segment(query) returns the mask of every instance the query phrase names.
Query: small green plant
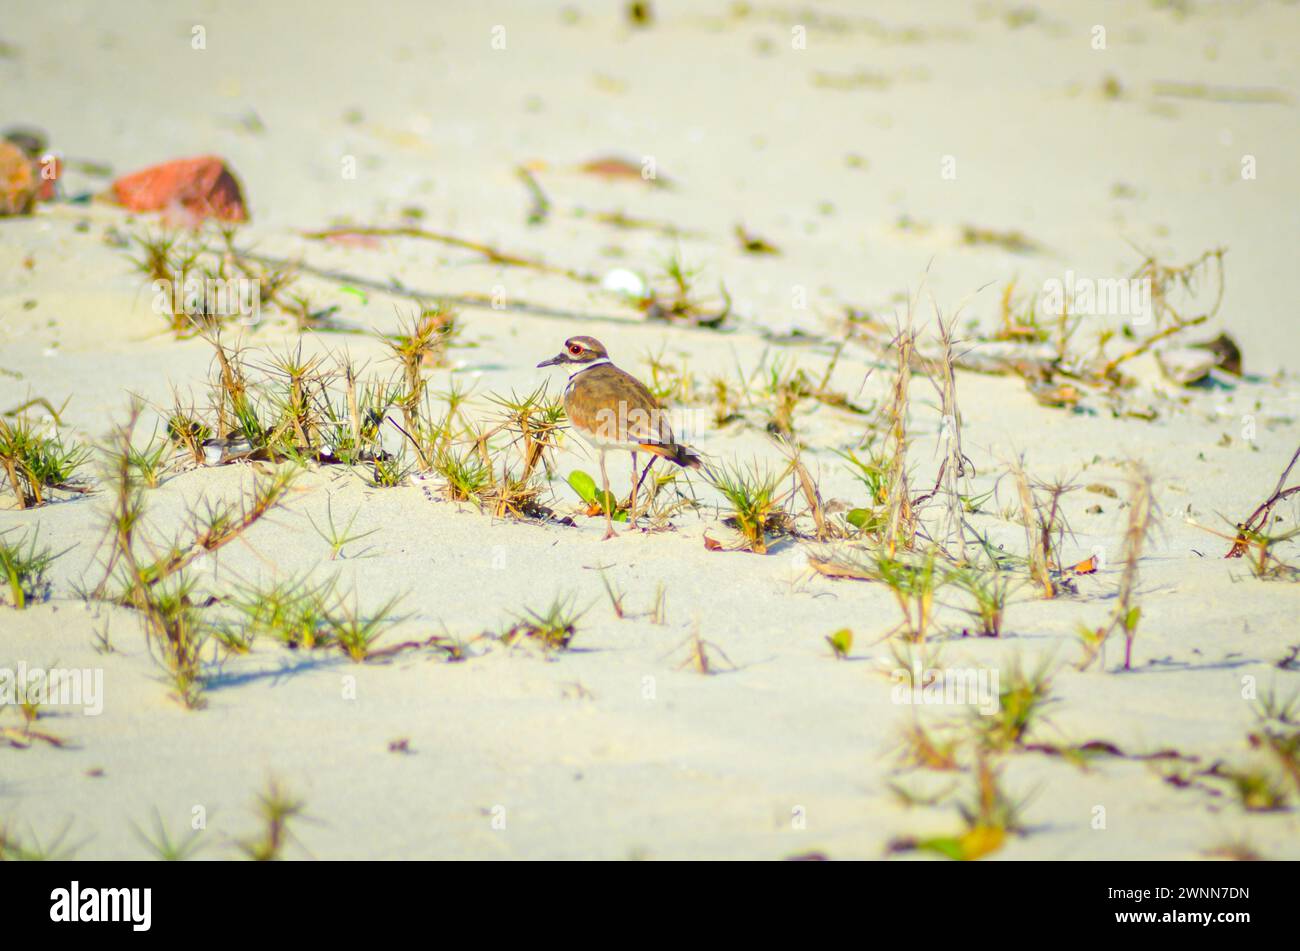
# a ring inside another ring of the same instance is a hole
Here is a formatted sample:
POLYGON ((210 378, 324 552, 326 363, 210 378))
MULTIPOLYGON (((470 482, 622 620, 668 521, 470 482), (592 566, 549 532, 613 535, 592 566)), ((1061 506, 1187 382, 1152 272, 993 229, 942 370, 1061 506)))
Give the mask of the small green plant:
POLYGON ((1300 581, 1300 566, 1282 560, 1275 550, 1288 544, 1294 546, 1300 536, 1300 527, 1273 534, 1241 530, 1238 537, 1245 538, 1254 550, 1246 563, 1253 576, 1262 581, 1300 581))
POLYGON ((766 429, 771 434, 787 440, 793 439, 795 431, 795 415, 801 403, 814 395, 812 384, 804 370, 787 364, 777 359, 767 370, 766 378, 761 381, 757 391, 762 400, 762 411, 767 418, 766 429))
POLYGON ((213 437, 211 429, 197 418, 192 409, 187 411, 181 407, 178 399, 174 410, 168 419, 166 430, 168 439, 177 449, 182 450, 189 456, 194 465, 202 465, 206 462, 205 442, 213 437))
MULTIPOLYGON (((394 360, 399 365, 402 381, 400 395, 395 401, 403 415, 406 431, 415 434, 419 429, 419 410, 425 398, 426 386, 422 371, 425 366, 441 366, 445 364, 446 349, 456 332, 455 312, 440 306, 431 308, 422 306, 419 312, 403 319, 399 333, 384 338, 394 360)), ((423 449, 417 439, 415 446, 422 470, 428 470, 431 460, 424 457, 423 449)))
POLYGON ((1012 799, 1003 788, 999 769, 992 764, 986 756, 979 755, 973 772, 974 789, 969 801, 957 804, 965 828, 955 835, 924 838, 907 837, 894 840, 889 846, 889 852, 929 852, 957 861, 977 860, 1002 848, 1009 834, 1024 833, 1021 817, 1025 801, 1012 799))
POLYGON ((155 298, 162 306, 158 308, 166 318, 173 333, 178 337, 193 334, 193 327, 184 307, 176 308, 177 296, 172 289, 183 292, 186 284, 186 275, 196 271, 204 248, 198 241, 185 241, 179 232, 162 230, 155 234, 143 233, 132 235, 131 240, 139 247, 140 257, 131 259, 136 269, 152 284, 163 289, 155 298))
POLYGON ((324 386, 321 368, 322 358, 318 356, 304 357, 300 340, 294 349, 272 356, 265 370, 276 384, 269 397, 275 411, 276 421, 270 438, 275 454, 286 456, 301 454, 311 455, 319 442, 321 423, 317 410, 316 391, 324 386))
POLYGON ((306 578, 292 578, 287 580, 263 586, 246 585, 238 587, 225 601, 239 613, 242 623, 238 639, 240 644, 262 636, 269 637, 292 649, 314 649, 335 644, 331 615, 332 609, 338 600, 336 578, 314 583, 306 578))
POLYGON ((288 264, 263 265, 250 258, 235 245, 236 228, 222 228, 219 237, 205 231, 184 232, 163 230, 158 232, 133 235, 132 240, 139 249, 139 256, 132 259, 132 263, 153 288, 154 307, 178 339, 195 336, 220 327, 226 320, 251 313, 252 300, 274 303, 292 314, 292 303, 288 291, 296 277, 296 267, 288 264), (236 280, 257 282, 256 296, 250 299, 232 289, 236 280))
POLYGON ((985 716, 977 712, 975 724, 983 747, 996 751, 1003 751, 1020 746, 1043 717, 1043 709, 1053 702, 1050 663, 1044 659, 1035 670, 1026 671, 1018 656, 1001 676, 997 712, 992 716, 985 716))
POLYGON ((676 365, 667 360, 662 351, 645 358, 650 370, 649 389, 658 400, 682 404, 695 402, 697 382, 685 359, 680 365, 676 365))
POLYGON ((367 483, 377 488, 395 488, 404 485, 413 467, 404 463, 399 456, 385 456, 376 456, 371 462, 371 476, 367 483))
POLYGON ((666 587, 662 581, 657 584, 653 605, 650 612, 650 622, 657 625, 662 625, 666 624, 667 592, 666 587))
POLYGON ((1276 812, 1289 808, 1291 794, 1282 778, 1273 772, 1262 768, 1249 768, 1238 770, 1224 771, 1224 776, 1229 779, 1243 809, 1249 812, 1276 812))
POLYGON ((577 623, 585 612, 576 609, 576 598, 557 596, 545 611, 526 610, 502 636, 502 641, 508 644, 518 643, 522 638, 529 638, 540 644, 547 651, 567 649, 577 631, 577 623))
POLYGON ((865 447, 869 454, 865 458, 861 458, 852 450, 842 450, 837 453, 847 461, 855 477, 867 488, 871 504, 875 506, 883 506, 887 501, 887 493, 890 462, 886 457, 873 449, 871 442, 865 447))
POLYGON ((617 587, 609 578, 604 569, 600 569, 599 575, 616 617, 621 620, 625 618, 624 601, 626 593, 621 587, 617 587))
POLYGON ((42 704, 41 697, 28 693, 19 704, 19 709, 24 722, 25 732, 30 732, 36 722, 41 716, 40 708, 42 704))
POLYGON ((176 698, 188 709, 200 709, 205 703, 202 696, 205 683, 202 654, 215 629, 196 604, 194 581, 183 572, 177 572, 162 583, 147 587, 147 595, 139 606, 143 614, 150 647, 169 674, 176 698))
MULTIPOLYGON (((308 519, 317 534, 326 542, 330 549, 330 561, 343 556, 344 547, 377 533, 378 528, 352 535, 352 528, 360 511, 360 507, 355 511, 344 527, 340 529, 336 526, 332 512, 332 496, 327 501, 326 528, 322 529, 309 515, 308 519)), ((353 555, 353 559, 364 557, 366 549, 353 555)))
POLYGON ((901 733, 898 755, 901 766, 906 769, 921 769, 939 772, 954 772, 961 768, 958 757, 960 738, 953 729, 930 729, 917 718, 907 722, 901 733))
POLYGON ((401 600, 401 596, 394 596, 375 613, 368 615, 362 613, 355 599, 351 604, 342 601, 327 619, 331 637, 353 662, 360 663, 366 659, 374 642, 398 619, 391 614, 393 610, 401 600))
POLYGON ((714 485, 731 507, 730 521, 745 540, 747 547, 756 554, 767 553, 767 535, 784 527, 785 521, 777 491, 781 476, 761 468, 755 463, 746 468, 721 466, 713 473, 714 485))
POLYGON ((639 303, 650 319, 685 323, 699 327, 715 328, 721 325, 730 313, 731 301, 725 287, 720 287, 721 302, 713 313, 696 295, 694 286, 701 269, 685 265, 679 249, 663 262, 660 284, 668 284, 668 293, 655 289, 639 303))
POLYGON ((40 433, 28 418, 20 416, 12 422, 0 416, 0 471, 13 494, 19 508, 39 506, 46 501, 45 490, 49 488, 70 489, 76 472, 89 458, 90 452, 86 447, 65 444, 60 436, 40 433))
POLYGON ((220 502, 191 507, 188 513, 192 539, 161 545, 141 531, 145 513, 144 492, 136 469, 130 464, 129 451, 141 407, 136 401, 127 422, 117 427, 105 452, 105 484, 111 496, 104 538, 109 550, 102 580, 92 594, 140 611, 150 651, 166 672, 180 701, 191 710, 201 706, 204 683, 202 656, 209 639, 222 633, 200 607, 204 601, 188 571, 194 563, 236 539, 282 501, 298 471, 288 466, 255 477, 251 491, 236 505, 220 502))
POLYGON ((127 451, 128 464, 135 470, 141 481, 147 488, 157 488, 167 467, 168 458, 172 448, 168 441, 158 439, 156 435, 151 437, 147 445, 142 447, 131 446, 127 451))
POLYGON ((1276 689, 1262 689, 1254 704, 1254 710, 1257 720, 1264 724, 1271 722, 1286 726, 1300 725, 1300 692, 1284 698, 1276 689))
POLYGON ((9 822, 0 825, 0 861, 56 861, 71 859, 79 846, 65 844, 71 825, 70 821, 47 843, 42 843, 34 831, 29 828, 29 837, 25 840, 9 822))
POLYGON ((933 549, 927 550, 924 555, 904 558, 894 557, 883 548, 877 553, 868 575, 883 584, 891 591, 903 615, 903 620, 898 629, 906 640, 923 645, 933 619, 936 592, 945 580, 936 567, 936 557, 933 549))
POLYGON ((948 571, 945 581, 970 596, 974 606, 964 610, 976 622, 978 635, 988 637, 1000 637, 1004 613, 1012 582, 1009 576, 995 568, 987 570, 968 565, 948 571))
POLYGON ((29 536, 25 532, 11 541, 5 533, 0 535, 0 584, 7 585, 9 602, 15 609, 23 609, 31 602, 48 596, 50 586, 45 576, 50 564, 63 553, 53 554, 50 549, 38 547, 37 538, 38 530, 34 528, 29 536))
POLYGON ((401 398, 400 389, 387 383, 358 380, 356 367, 345 357, 341 362, 341 372, 344 382, 342 398, 326 396, 321 400, 321 415, 318 421, 322 436, 322 458, 351 466, 385 457, 380 442, 380 431, 389 411, 401 398))
POLYGON ((256 810, 263 826, 258 835, 236 842, 237 846, 247 858, 256 861, 273 861, 282 858, 287 845, 297 840, 290 829, 290 824, 304 813, 305 805, 303 801, 287 793, 277 780, 270 780, 265 792, 258 794, 256 810))
POLYGON ((201 847, 201 831, 192 829, 183 837, 173 839, 159 811, 155 807, 153 815, 154 834, 150 836, 133 823, 132 827, 137 837, 153 854, 158 859, 164 861, 183 861, 193 856, 201 847))
POLYGON ((544 385, 522 397, 512 392, 509 397, 495 396, 489 398, 501 408, 501 425, 512 434, 518 446, 523 465, 522 478, 528 480, 539 464, 552 471, 551 457, 557 447, 556 442, 565 418, 565 413, 562 398, 551 398, 544 385))
POLYGON ((459 448, 451 447, 439 452, 433 461, 433 469, 443 478, 446 495, 451 501, 481 504, 488 491, 494 486, 493 470, 475 446, 465 446, 459 448))
POLYGON ((1295 694, 1283 699, 1274 689, 1261 693, 1255 709, 1257 721, 1256 728, 1247 736, 1251 746, 1270 755, 1276 767, 1281 770, 1290 781, 1294 793, 1300 797, 1300 694, 1295 694))
POLYGON ((716 427, 720 428, 741 418, 740 411, 741 395, 728 379, 723 376, 715 376, 710 381, 714 409, 713 416, 713 422, 716 427))

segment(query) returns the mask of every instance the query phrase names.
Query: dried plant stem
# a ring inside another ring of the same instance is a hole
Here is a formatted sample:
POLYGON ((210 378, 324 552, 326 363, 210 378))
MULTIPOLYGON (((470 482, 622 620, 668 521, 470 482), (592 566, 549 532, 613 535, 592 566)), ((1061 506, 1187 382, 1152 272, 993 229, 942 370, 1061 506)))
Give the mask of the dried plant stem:
POLYGON ((1138 578, 1138 565, 1145 545, 1154 527, 1158 509, 1154 501, 1152 476, 1144 465, 1137 463, 1131 481, 1129 516, 1123 543, 1123 566, 1114 614, 1107 635, 1117 628, 1123 632, 1125 639, 1124 670, 1131 670, 1133 645, 1136 635, 1140 611, 1135 604, 1135 595, 1138 578))
POLYGON ((1248 519, 1238 525, 1237 535, 1230 550, 1224 557, 1229 558, 1239 558, 1249 549, 1251 542, 1249 535, 1257 535, 1264 526, 1273 508, 1280 502, 1293 495, 1300 494, 1300 484, 1285 488, 1286 481, 1290 473, 1300 459, 1300 448, 1298 448, 1279 478, 1273 492, 1251 515, 1248 519))
POLYGON ((542 261, 504 252, 486 244, 462 238, 455 235, 406 226, 392 227, 362 226, 358 227, 341 227, 302 232, 303 237, 314 240, 325 240, 343 236, 400 237, 427 240, 479 254, 491 263, 507 266, 525 268, 545 273, 560 275, 585 284, 599 284, 599 277, 571 269, 550 265, 542 261))
POLYGON ((795 443, 779 439, 779 445, 789 461, 790 468, 798 482, 799 487, 808 505, 814 521, 816 538, 823 542, 828 536, 828 525, 825 515, 825 507, 817 484, 802 461, 800 448, 795 443))
POLYGON ((144 567, 142 577, 146 584, 153 585, 184 569, 198 559, 225 546, 242 534, 282 501, 296 475, 295 470, 285 468, 255 484, 252 503, 246 506, 238 518, 231 520, 220 517, 213 517, 209 525, 198 532, 190 549, 183 551, 174 551, 162 559, 144 567))
POLYGON ((946 542, 955 535, 956 543, 956 557, 959 563, 965 563, 967 559, 960 481, 966 474, 967 460, 962 450, 961 432, 962 422, 957 400, 953 329, 957 319, 956 315, 945 324, 940 315, 938 330, 942 350, 930 378, 939 395, 942 420, 941 433, 945 454, 938 481, 945 494, 945 520, 942 538, 946 542))
POLYGON ((910 312, 907 329, 900 329, 894 341, 897 357, 895 381, 888 410, 889 418, 890 462, 887 481, 887 496, 888 512, 885 537, 888 552, 892 556, 901 547, 911 549, 915 533, 915 522, 908 485, 907 458, 908 441, 907 424, 912 357, 916 340, 910 324, 910 312))
POLYGON ((1026 535, 1030 574, 1043 591, 1043 597, 1050 598, 1055 597, 1056 589, 1052 578, 1048 557, 1047 527, 1039 513, 1028 478, 1023 467, 1023 459, 1019 459, 1010 467, 1016 484, 1026 535))
POLYGON ((1187 329, 1206 322, 1217 314, 1222 302, 1225 288, 1223 259, 1226 252, 1225 247, 1207 251, 1191 263, 1176 267, 1160 265, 1153 256, 1148 256, 1134 273, 1134 280, 1149 280, 1151 285, 1151 305, 1158 325, 1167 315, 1171 322, 1135 347, 1120 354, 1106 363, 1098 375, 1100 379, 1111 379, 1120 365, 1147 352, 1156 344, 1187 329), (1215 266, 1216 296, 1213 304, 1205 313, 1191 317, 1185 317, 1178 313, 1167 297, 1170 287, 1191 288, 1198 276, 1211 261, 1215 266))

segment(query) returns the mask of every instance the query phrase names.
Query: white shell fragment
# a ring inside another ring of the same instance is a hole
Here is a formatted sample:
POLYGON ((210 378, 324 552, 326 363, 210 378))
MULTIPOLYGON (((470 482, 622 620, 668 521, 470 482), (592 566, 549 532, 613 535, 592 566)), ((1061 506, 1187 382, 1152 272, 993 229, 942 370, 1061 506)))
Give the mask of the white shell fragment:
POLYGON ((640 275, 630 270, 622 268, 615 268, 606 273, 601 282, 601 287, 605 290, 639 300, 646 298, 648 290, 646 283, 640 275))

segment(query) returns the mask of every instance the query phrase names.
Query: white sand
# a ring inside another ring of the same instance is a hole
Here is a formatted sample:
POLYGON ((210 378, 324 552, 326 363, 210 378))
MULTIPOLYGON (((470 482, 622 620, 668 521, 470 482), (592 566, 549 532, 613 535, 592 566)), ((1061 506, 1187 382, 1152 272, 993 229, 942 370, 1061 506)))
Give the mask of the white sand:
MULTIPOLYGON (((482 395, 561 380, 533 368, 573 332, 597 334, 626 369, 645 375, 647 355, 665 349, 703 379, 772 358, 758 328, 821 332, 846 303, 888 315, 925 272, 938 303, 991 323, 1007 279, 1031 289, 1069 269, 1099 278, 1125 276, 1140 260, 1130 243, 1176 263, 1227 246, 1228 291, 1215 324, 1237 338, 1254 379, 1234 391, 1158 397, 1155 423, 1040 408, 1017 379, 960 375, 966 446, 985 489, 1020 450, 1033 474, 1123 486, 1124 460, 1145 459, 1156 475, 1162 532, 1142 562, 1135 672, 1075 671, 1077 625, 1106 623, 1120 574, 1115 566, 1080 581, 1078 597, 1042 602, 1023 591, 1009 609, 1004 640, 947 640, 944 666, 988 668, 1052 657, 1061 667, 1040 741, 1110 741, 1133 753, 1178 749, 1203 767, 1257 763, 1245 741, 1253 720, 1245 679, 1294 694, 1300 677, 1275 665, 1299 639, 1300 586, 1256 581, 1185 514, 1222 529, 1264 499, 1297 444, 1300 397, 1282 370, 1300 362, 1294 323, 1299 69, 1291 49, 1300 21, 1295 6, 1191 4, 1188 16, 1119 2, 1010 25, 1008 4, 886 5, 818 4, 847 18, 808 23, 808 49, 789 49, 798 7, 759 3, 737 18, 730 3, 658 3, 654 27, 630 32, 611 3, 569 22, 557 5, 406 3, 380 16, 347 4, 224 4, 191 20, 167 3, 133 5, 129 20, 91 1, 8 10, 0 34, 17 52, 0 62, 0 115, 41 125, 66 156, 108 162, 118 174, 167 158, 214 152, 241 176, 254 218, 243 240, 263 251, 430 293, 490 293, 617 321, 467 309, 458 375, 482 395), (743 320, 734 334, 663 327, 569 281, 501 267, 427 243, 385 241, 380 250, 329 247, 295 235, 333 222, 390 223, 409 205, 424 209, 424 225, 580 270, 655 269, 675 243, 651 232, 619 231, 567 214, 575 207, 671 221, 701 236, 679 242, 709 292, 724 279, 743 320), (595 181, 573 167, 601 155, 652 156, 673 190, 595 181), (1281 91, 1290 101, 1228 104, 1153 95, 1156 80, 1281 91), (548 163, 539 178, 556 208, 544 228, 524 225, 529 200, 513 169, 525 160, 548 163), (1023 233, 1046 249, 1031 257, 960 243, 963 225, 1023 233), (744 256, 731 233, 739 222, 779 247, 781 257, 744 256), (1089 47, 1092 25, 1107 26, 1108 49, 1089 47), (1256 156, 1258 178, 1241 179, 1242 156, 1256 156), (190 49, 194 23, 205 26, 207 49, 190 49), (1107 74, 1123 86, 1118 101, 1101 93, 1107 74), (507 49, 491 49, 493 25, 506 27, 507 49), (339 175, 344 156, 358 158, 356 180, 339 175), (957 180, 940 178, 945 155, 956 158, 957 180), (795 287, 807 289, 808 309, 791 307, 795 287), (252 109, 266 131, 240 129, 252 109), (863 71, 865 86, 832 88, 863 71)), ((53 600, 21 613, 0 607, 0 663, 103 668, 106 697, 101 717, 53 710, 38 723, 71 748, 0 749, 0 823, 46 842, 65 826, 79 858, 146 857, 131 824, 149 826, 155 807, 174 833, 205 807, 204 857, 225 857, 256 827, 252 799, 273 775, 308 804, 291 857, 399 857, 879 857, 894 836, 953 832, 960 824, 952 805, 905 810, 889 786, 970 788, 965 775, 898 774, 893 754, 911 709, 891 701, 889 633, 900 615, 881 586, 813 578, 788 540, 766 557, 705 552, 703 534, 726 537, 711 508, 675 518, 676 532, 599 541, 604 524, 578 516, 579 528, 500 522, 408 487, 380 491, 337 469, 310 474, 287 506, 210 561, 213 583, 336 570, 370 608, 399 593, 405 620, 377 646, 442 632, 468 637, 569 593, 585 608, 573 650, 550 659, 496 647, 457 665, 410 653, 382 666, 265 645, 221 665, 199 713, 171 701, 133 615, 75 597, 95 581, 103 496, 67 499, 28 513, 0 508, 0 530, 33 525, 56 551, 53 600), (333 565, 307 517, 322 521, 329 499, 334 515, 374 534, 333 565), (681 642, 697 629, 739 667, 711 678, 678 668, 681 642), (823 637, 847 625, 857 637, 851 662, 834 662, 823 637), (597 568, 627 591, 628 620, 613 616, 597 568), (663 584, 667 623, 645 616, 663 584), (95 651, 95 633, 108 629, 113 653, 95 651)), ((68 433, 98 441, 125 415, 129 392, 166 404, 173 386, 200 394, 211 356, 205 343, 170 339, 108 230, 136 231, 120 210, 96 206, 43 206, 35 219, 0 221, 0 411, 38 394, 67 407, 68 433)), ((1005 756, 1005 787, 1027 797, 1024 834, 995 855, 1010 858, 1190 858, 1239 839, 1268 857, 1300 857, 1296 812, 1245 813, 1222 781, 1180 790, 1147 763, 1103 758, 1085 769, 1034 752, 1005 756)), ((862 493, 833 452, 860 434, 864 420, 820 406, 798 418, 825 496, 861 502, 862 493)), ((152 524, 171 535, 189 500, 235 494, 250 472, 233 467, 179 474, 149 494, 152 524)), ((1081 490, 1068 497, 1074 561, 1100 546, 1117 561, 1124 516, 1115 500, 1081 490)), ((356 328, 392 330, 395 299, 303 281, 356 328)), ((733 426, 699 433, 696 446, 721 459, 780 458, 761 431, 733 426)), ((832 383, 867 402, 883 396, 889 377, 864 349, 847 350, 832 383)), ((917 484, 933 478, 937 414, 922 379, 914 380, 917 484)), ((1010 550, 1023 551, 1023 529, 1000 518, 1007 486, 976 524, 1010 550)), ((373 338, 319 335, 305 346, 347 350, 386 373, 373 338)), ((279 351, 292 338, 273 320, 245 342, 279 351)), ((800 345, 785 355, 820 374, 829 351, 800 345)), ((67 191, 101 190, 107 182, 72 171, 67 191)), ((595 465, 576 451, 560 456, 561 472, 595 465)), ((576 512, 573 494, 556 480, 554 506, 576 512)), ((959 630, 963 615, 946 607, 939 624, 959 630)))

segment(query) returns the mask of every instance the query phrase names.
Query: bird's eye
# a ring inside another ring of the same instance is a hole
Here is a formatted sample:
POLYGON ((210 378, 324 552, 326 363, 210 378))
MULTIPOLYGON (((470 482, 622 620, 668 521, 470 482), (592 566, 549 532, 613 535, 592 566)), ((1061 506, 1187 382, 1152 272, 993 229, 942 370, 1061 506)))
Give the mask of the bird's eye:
POLYGON ((573 345, 569 347, 570 354, 577 355, 582 352, 581 346, 577 345, 573 345))

